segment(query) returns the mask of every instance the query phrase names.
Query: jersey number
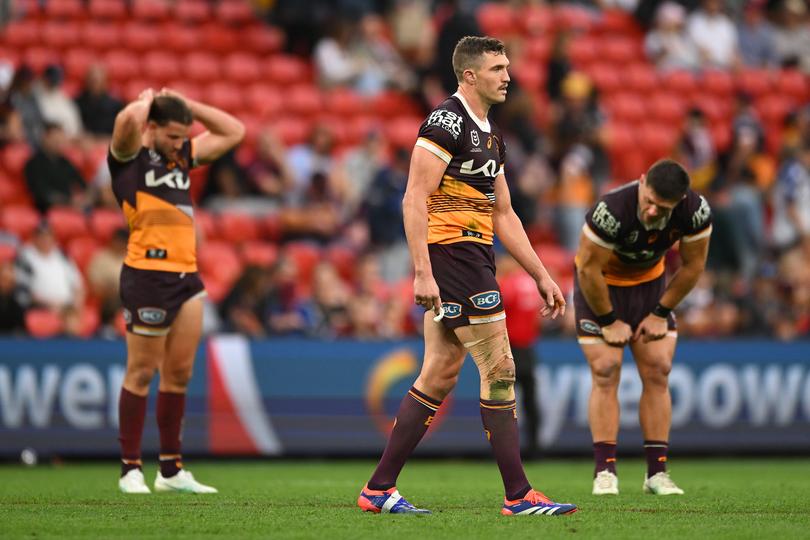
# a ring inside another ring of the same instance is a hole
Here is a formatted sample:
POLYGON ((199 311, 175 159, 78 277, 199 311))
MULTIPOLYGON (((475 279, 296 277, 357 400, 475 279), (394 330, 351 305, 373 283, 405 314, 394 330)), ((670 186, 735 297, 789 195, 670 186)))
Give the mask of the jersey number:
POLYGON ((469 160, 462 163, 460 169, 460 173, 468 175, 473 175, 481 173, 485 176, 493 178, 497 176, 498 169, 497 168, 497 164, 495 160, 490 159, 480 168, 473 170, 472 167, 474 163, 474 160, 469 160))
POLYGON ((179 171, 174 171, 156 179, 154 170, 151 170, 146 173, 145 179, 147 187, 158 187, 162 185, 166 185, 171 188, 185 190, 189 189, 191 180, 179 171))

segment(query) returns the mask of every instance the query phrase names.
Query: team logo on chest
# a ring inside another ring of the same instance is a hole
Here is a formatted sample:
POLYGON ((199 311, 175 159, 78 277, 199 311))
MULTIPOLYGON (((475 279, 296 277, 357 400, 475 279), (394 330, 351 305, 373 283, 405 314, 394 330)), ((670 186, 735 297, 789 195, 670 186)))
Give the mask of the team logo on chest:
POLYGON ((480 145, 480 139, 477 130, 472 130, 471 133, 471 138, 472 144, 476 147, 480 145))
POLYGON ((639 232, 638 230, 633 230, 635 231, 630 232, 626 239, 626 244, 631 245, 629 244, 633 244, 638 240, 639 232))
POLYGON ((159 165, 161 162, 161 158, 160 154, 155 151, 156 150, 150 148, 148 151, 149 158, 150 162, 150 165, 159 165))
POLYGON ((187 190, 190 186, 190 178, 184 174, 181 170, 174 170, 160 177, 156 177, 154 170, 149 170, 145 176, 146 187, 159 187, 163 185, 173 189, 187 190))

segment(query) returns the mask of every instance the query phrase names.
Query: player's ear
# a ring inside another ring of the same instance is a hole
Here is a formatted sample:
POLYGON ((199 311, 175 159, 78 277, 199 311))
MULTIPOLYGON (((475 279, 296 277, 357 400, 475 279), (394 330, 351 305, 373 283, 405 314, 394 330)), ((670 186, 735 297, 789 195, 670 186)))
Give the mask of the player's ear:
POLYGON ((468 84, 474 85, 476 80, 476 77, 474 71, 470 69, 464 71, 463 75, 465 80, 468 84))

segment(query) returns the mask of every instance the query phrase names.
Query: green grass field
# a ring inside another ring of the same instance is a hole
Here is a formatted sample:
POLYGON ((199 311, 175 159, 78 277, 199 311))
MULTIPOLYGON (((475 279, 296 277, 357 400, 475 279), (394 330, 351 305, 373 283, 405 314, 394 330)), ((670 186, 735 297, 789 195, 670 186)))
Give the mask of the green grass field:
MULTIPOLYGON (((166 494, 127 496, 116 492, 117 463, 109 462, 36 466, 0 465, 0 538, 80 537, 85 538, 370 538, 479 538, 483 539, 564 538, 640 538, 767 539, 810 538, 810 460, 772 459, 674 460, 673 477, 688 493, 683 497, 656 497, 640 493, 644 466, 638 459, 619 462, 621 495, 611 498, 590 496, 591 462, 554 460, 526 465, 533 484, 557 500, 574 502, 581 507, 576 515, 557 517, 500 517, 502 492, 495 464, 485 461, 414 461, 407 466, 400 479, 398 488, 410 501, 433 510, 433 516, 380 516, 360 512, 354 505, 358 491, 374 466, 372 461, 311 461, 193 462, 188 465, 198 479, 219 487, 219 495, 201 496, 166 494)), ((144 470, 151 485, 156 471, 154 464, 144 470)))

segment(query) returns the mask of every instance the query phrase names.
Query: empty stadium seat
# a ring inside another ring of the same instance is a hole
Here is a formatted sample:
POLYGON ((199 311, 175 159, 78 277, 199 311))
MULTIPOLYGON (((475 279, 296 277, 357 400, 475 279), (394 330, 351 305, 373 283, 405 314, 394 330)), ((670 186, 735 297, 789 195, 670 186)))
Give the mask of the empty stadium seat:
POLYGON ((246 241, 255 240, 259 238, 260 234, 260 223, 255 217, 249 214, 234 212, 224 212, 218 216, 217 223, 221 239, 227 242, 231 242, 235 244, 246 241))
POLYGON ((239 276, 242 270, 241 262, 234 248, 230 243, 222 241, 207 241, 202 244, 197 252, 197 258, 200 271, 204 274, 209 276, 219 283, 230 287, 239 276))
POLYGON ((83 308, 79 316, 79 322, 77 332, 78 337, 86 339, 91 338, 97 331, 100 325, 100 317, 98 308, 96 306, 88 305, 83 308))
POLYGON ((90 49, 80 48, 69 49, 64 58, 64 65, 66 77, 74 79, 82 79, 86 74, 89 67, 95 62, 97 57, 90 49))
POLYGON ((702 73, 700 80, 700 86, 701 90, 719 96, 728 96, 733 92, 735 87, 733 79, 729 72, 717 70, 707 70, 702 73))
POLYGON ((360 95, 348 89, 336 89, 325 95, 324 99, 325 103, 325 109, 332 114, 349 117, 362 113, 365 107, 365 101, 360 95))
POLYGON ((218 234, 215 217, 208 212, 200 208, 195 208, 194 213, 194 221, 203 241, 208 241, 218 239, 218 234))
POLYGON ((74 19, 82 17, 85 14, 83 5, 80 0, 49 0, 44 4, 45 8, 45 15, 50 19, 74 19))
POLYGON ((598 49, 601 57, 613 63, 620 68, 630 63, 639 61, 644 59, 640 41, 624 36, 606 36, 598 42, 598 49))
POLYGON ((80 43, 81 37, 80 27, 77 23, 69 21, 58 22, 54 21, 50 21, 45 23, 42 28, 42 39, 44 44, 48 46, 63 49, 71 47, 80 43))
POLYGON ((134 18, 150 22, 165 20, 170 14, 169 3, 161 0, 134 0, 131 5, 131 13, 134 18))
POLYGON ((569 57, 571 62, 580 69, 594 61, 599 57, 600 53, 596 40, 591 37, 584 36, 584 37, 571 40, 568 51, 569 57))
POLYGON ((27 240, 31 235, 41 220, 39 213, 34 209, 29 206, 22 206, 17 205, 4 207, 0 213, 0 223, 2 223, 2 229, 6 230, 16 235, 23 240, 27 240))
POLYGON ((503 36, 514 31, 516 27, 516 22, 515 13, 510 5, 498 3, 485 3, 477 10, 477 19, 482 31, 487 35, 498 36, 503 36))
POLYGON ((415 134, 418 133, 423 118, 417 117, 398 117, 387 122, 384 127, 387 140, 392 146, 409 149, 412 148, 415 141, 415 134))
POLYGON ((693 73, 685 70, 675 70, 661 74, 662 88, 668 91, 676 93, 684 97, 690 96, 697 90, 697 82, 693 73))
POLYGON ((283 247, 283 254, 294 262, 297 269, 300 281, 307 287, 311 284, 313 272, 315 267, 321 259, 321 253, 319 248, 314 244, 306 242, 292 242, 283 247))
POLYGON ((278 247, 274 244, 269 242, 255 241, 248 241, 241 244, 241 256, 242 260, 245 265, 256 266, 267 268, 271 267, 277 261, 279 253, 278 247))
POLYGON ((765 69, 743 68, 737 75, 736 84, 738 89, 754 98, 758 97, 769 92, 773 85, 773 74, 772 70, 765 69))
POLYGON ((302 60, 291 55, 277 54, 272 56, 263 62, 263 71, 266 78, 276 83, 283 84, 288 84, 308 81, 310 78, 310 66, 302 60))
POLYGON ((13 143, 5 146, 2 150, 2 159, 0 159, 0 165, 8 174, 13 179, 23 180, 23 171, 25 164, 31 156, 31 149, 26 143, 13 143))
POLYGON ((0 263, 10 262, 15 259, 17 250, 15 246, 11 244, 7 243, 0 243, 0 263))
POLYGON ((781 125, 785 117, 788 113, 792 106, 791 98, 778 93, 774 93, 763 97, 755 102, 755 107, 763 122, 770 125, 781 125))
POLYGON ((97 251, 101 247, 96 239, 91 236, 76 237, 70 240, 67 245, 67 254, 69 258, 73 260, 81 272, 85 273, 90 262, 97 251))
POLYGON ((96 21, 84 23, 81 29, 82 42, 84 46, 94 49, 100 53, 105 52, 113 48, 122 46, 120 25, 112 22, 101 23, 96 21))
POLYGON ((258 58, 251 54, 243 52, 236 52, 227 56, 223 65, 224 76, 230 81, 238 83, 251 83, 257 81, 261 78, 261 64, 258 58))
POLYGON ((208 20, 211 16, 211 11, 208 3, 202 0, 180 0, 175 6, 174 11, 174 15, 178 20, 189 23, 200 24, 208 20))
POLYGON ((732 131, 731 126, 727 123, 717 123, 710 126, 711 135, 716 151, 723 152, 727 150, 731 144, 732 140, 732 131))
POLYGON ((152 80, 152 86, 157 88, 163 85, 178 74, 180 70, 180 66, 176 57, 173 53, 169 53, 159 50, 153 50, 145 55, 141 64, 143 77, 152 80))
POLYGON ((21 49, 41 43, 40 35, 40 23, 30 20, 12 21, 5 27, 3 36, 5 43, 13 47, 21 49))
POLYGON ((31 202, 26 186, 22 181, 13 179, 8 176, 4 173, 0 172, 0 207, 11 205, 27 205, 31 202))
POLYGON ((683 98, 676 93, 658 92, 651 97, 647 102, 649 114, 655 119, 661 122, 677 125, 683 120, 686 112, 686 104, 683 98))
POLYGON ((663 157, 672 155, 678 136, 678 126, 674 126, 667 124, 646 122, 637 127, 637 142, 651 159, 659 159, 663 157))
POLYGON ((116 81, 129 82, 140 76, 141 71, 140 60, 137 54, 124 49, 112 49, 104 57, 104 64, 109 78, 116 81))
POLYGON ((775 86, 778 93, 783 95, 788 96, 797 102, 805 101, 808 97, 808 83, 807 76, 801 72, 796 70, 782 70, 777 73, 775 86))
POLYGON ((603 34, 625 35, 627 36, 640 35, 642 30, 632 15, 626 11, 619 9, 606 9, 602 11, 601 16, 596 24, 595 30, 603 34))
POLYGON ((526 42, 524 52, 526 62, 541 64, 548 62, 552 52, 552 43, 549 36, 535 36, 526 42))
POLYGON ((305 142, 308 138, 311 130, 310 123, 299 118, 293 117, 282 117, 275 120, 271 120, 271 125, 277 135, 286 146, 293 146, 305 142))
POLYGON ((226 54, 231 52, 239 46, 240 36, 236 30, 215 22, 211 22, 199 28, 198 29, 201 39, 201 44, 209 51, 221 54, 226 54))
POLYGON ((121 211, 109 209, 97 209, 90 215, 90 229, 93 235, 100 243, 105 244, 111 239, 116 230, 127 227, 126 221, 121 211))
POLYGON ((242 0, 225 0, 218 3, 216 6, 214 15, 218 21, 232 25, 240 25, 248 23, 254 19, 255 17, 250 3, 242 0))
POLYGON ((704 113, 709 122, 717 122, 725 119, 729 113, 728 103, 722 99, 709 94, 700 94, 695 99, 693 105, 704 113))
POLYGON ((170 21, 165 23, 161 27, 161 33, 164 37, 163 43, 170 49, 177 53, 184 53, 193 51, 198 49, 200 45, 200 36, 196 28, 179 24, 175 21, 170 21))
POLYGON ((25 324, 27 332, 30 336, 39 339, 51 338, 57 336, 63 332, 63 323, 61 317, 56 313, 48 309, 36 308, 30 309, 25 313, 25 324))
POLYGON ((124 20, 127 16, 126 4, 118 0, 90 0, 88 8, 90 16, 95 20, 124 20))
POLYGON ((516 66, 512 69, 512 76, 516 79, 523 89, 532 94, 542 91, 545 87, 547 71, 544 65, 540 65, 533 63, 523 63, 516 66))
POLYGON ((529 36, 540 35, 549 35, 554 23, 554 13, 552 8, 547 5, 528 5, 517 13, 518 22, 522 27, 524 33, 529 36))
POLYGON ((615 117, 616 120, 622 122, 637 122, 645 119, 647 112, 644 99, 640 99, 639 95, 628 93, 624 93, 614 95, 605 101, 606 105, 611 117, 615 117))
POLYGON ((608 144, 611 155, 620 155, 632 152, 636 145, 633 127, 627 124, 612 121, 608 126, 608 144))
POLYGON ((283 109, 284 102, 280 92, 275 86, 264 83, 254 83, 247 87, 243 92, 243 97, 248 108, 257 116, 261 118, 274 116, 283 109))
POLYGON ((283 227, 281 218, 278 214, 272 213, 265 216, 262 220, 263 237, 272 241, 277 241, 283 236, 283 227))
POLYGON ((159 28, 155 25, 142 22, 129 22, 124 26, 122 36, 120 36, 121 43, 126 49, 139 52, 147 51, 157 47, 162 39, 159 28))
POLYGON ((47 47, 31 47, 26 50, 22 57, 23 61, 36 73, 40 73, 50 64, 59 64, 59 54, 58 50, 47 47))
POLYGON ((357 253, 352 249, 342 245, 338 244, 329 247, 324 254, 324 258, 332 264, 342 279, 350 283, 354 281, 355 273, 355 267, 357 260, 357 253))
POLYGON ((219 79, 221 76, 220 66, 217 57, 209 53, 203 52, 193 52, 188 54, 182 64, 186 76, 194 81, 203 82, 210 82, 219 79))
POLYGON ((53 231, 54 235, 60 244, 65 244, 72 239, 81 236, 88 235, 88 230, 87 221, 82 213, 74 209, 66 207, 52 207, 47 213, 47 219, 53 231))
POLYGON ((283 34, 278 28, 270 27, 263 23, 263 24, 254 25, 240 32, 240 38, 243 44, 249 48, 253 53, 264 55, 275 53, 281 50, 284 40, 283 34))
POLYGON ((659 81, 656 71, 648 64, 641 62, 635 62, 626 66, 621 70, 622 80, 627 90, 642 94, 648 96, 658 89, 659 81))
POLYGON ((597 89, 606 94, 611 94, 620 90, 622 87, 619 71, 613 65, 601 62, 595 62, 586 68, 586 72, 593 82, 597 89))

